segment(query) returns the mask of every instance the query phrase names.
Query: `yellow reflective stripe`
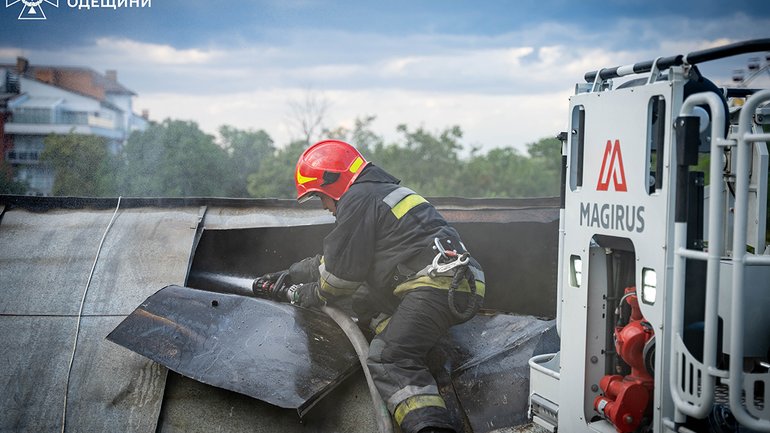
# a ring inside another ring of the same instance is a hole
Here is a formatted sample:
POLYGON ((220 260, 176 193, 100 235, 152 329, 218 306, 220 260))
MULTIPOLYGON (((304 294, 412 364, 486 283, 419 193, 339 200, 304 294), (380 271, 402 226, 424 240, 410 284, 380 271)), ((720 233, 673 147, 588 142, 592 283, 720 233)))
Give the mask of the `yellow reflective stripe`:
POLYGON ((349 169, 350 173, 356 173, 363 163, 364 162, 362 158, 361 157, 357 157, 351 165, 349 169))
POLYGON ((414 410, 426 407, 440 407, 446 409, 445 401, 438 395, 418 395, 416 396, 410 397, 398 404, 394 413, 395 420, 400 426, 408 413, 414 410))
MULTIPOLYGON (((396 287, 394 291, 395 295, 400 296, 413 289, 420 287, 431 287, 446 290, 448 290, 452 282, 452 277, 439 277, 422 276, 408 280, 396 287)), ((476 281, 476 294, 482 297, 485 297, 485 283, 480 281, 476 281)), ((470 287, 467 280, 463 280, 455 291, 462 292, 470 292, 470 287)))
POLYGON ((300 170, 298 167, 296 174, 296 179, 298 184, 304 184, 311 181, 317 180, 317 178, 313 177, 307 177, 301 174, 300 170))
POLYGON ((406 197, 394 206, 391 210, 396 217, 398 219, 402 218, 407 212, 416 206, 423 203, 427 203, 427 200, 421 196, 416 194, 413 194, 406 197))
POLYGON ((353 288, 342 288, 334 286, 321 276, 319 288, 321 292, 330 295, 334 297, 341 296, 347 296, 352 294, 356 291, 357 287, 353 288))
POLYGON ((358 282, 346 280, 336 276, 330 272, 325 269, 325 263, 322 262, 319 267, 319 271, 321 278, 331 285, 339 289, 352 290, 356 290, 363 282, 358 282))
POLYGON ((324 257, 322 255, 321 259, 321 263, 319 266, 319 271, 320 275, 319 284, 320 291, 335 297, 340 296, 345 296, 350 295, 355 292, 362 283, 346 280, 336 276, 330 272, 326 270, 324 257))
POLYGON ((403 199, 409 195, 416 194, 413 190, 405 187, 397 187, 397 188, 384 197, 383 200, 391 209, 403 199))
POLYGON ((391 318, 392 317, 388 317, 388 318, 382 321, 376 326, 374 331, 376 335, 380 334, 385 329, 389 322, 391 318))

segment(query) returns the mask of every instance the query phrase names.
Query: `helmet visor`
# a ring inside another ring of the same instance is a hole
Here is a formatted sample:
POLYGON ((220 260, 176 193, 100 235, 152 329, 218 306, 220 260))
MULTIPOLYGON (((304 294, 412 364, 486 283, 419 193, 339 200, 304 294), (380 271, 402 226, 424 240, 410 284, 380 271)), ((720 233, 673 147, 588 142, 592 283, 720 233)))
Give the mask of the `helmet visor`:
POLYGON ((297 200, 300 204, 308 201, 315 198, 319 198, 319 197, 316 192, 310 192, 298 198, 297 200))

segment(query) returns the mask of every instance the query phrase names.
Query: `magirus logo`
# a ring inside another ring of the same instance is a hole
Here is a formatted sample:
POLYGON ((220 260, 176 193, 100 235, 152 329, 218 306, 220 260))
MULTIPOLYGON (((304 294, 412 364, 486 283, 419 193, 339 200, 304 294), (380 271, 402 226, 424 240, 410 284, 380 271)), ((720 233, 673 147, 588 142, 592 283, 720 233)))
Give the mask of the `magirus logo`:
POLYGON ((619 140, 615 140, 613 145, 612 140, 607 140, 603 158, 597 187, 597 191, 608 191, 611 182, 613 183, 615 191, 620 192, 627 192, 627 187, 626 182, 625 173, 619 140))
POLYGON ((6 8, 10 7, 18 3, 22 3, 22 8, 18 18, 20 20, 47 20, 43 9, 43 3, 47 3, 58 8, 59 4, 59 0, 6 0, 6 8))

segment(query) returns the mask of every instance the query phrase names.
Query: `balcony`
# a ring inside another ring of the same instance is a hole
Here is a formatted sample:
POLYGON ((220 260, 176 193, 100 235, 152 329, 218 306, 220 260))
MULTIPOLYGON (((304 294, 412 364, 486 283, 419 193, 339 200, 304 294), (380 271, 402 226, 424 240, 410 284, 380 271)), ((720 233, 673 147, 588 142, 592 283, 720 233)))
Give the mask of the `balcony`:
POLYGON ((41 135, 56 134, 67 134, 72 133, 84 135, 93 135, 105 137, 111 139, 117 139, 121 140, 125 138, 126 133, 122 130, 114 128, 112 121, 106 122, 102 122, 92 119, 84 123, 69 123, 64 121, 44 123, 34 122, 25 123, 15 119, 5 124, 5 134, 41 135))
POLYGON ((14 164, 34 164, 39 162, 40 156, 40 151, 17 151, 11 150, 6 153, 6 162, 14 164))
POLYGON ((76 134, 101 136, 112 139, 125 139, 126 132, 120 129, 121 121, 121 116, 110 112, 104 113, 80 111, 67 111, 52 107, 43 107, 39 106, 20 106, 13 110, 11 120, 5 124, 5 133, 10 134, 44 135, 53 134, 67 134, 71 132, 76 134))

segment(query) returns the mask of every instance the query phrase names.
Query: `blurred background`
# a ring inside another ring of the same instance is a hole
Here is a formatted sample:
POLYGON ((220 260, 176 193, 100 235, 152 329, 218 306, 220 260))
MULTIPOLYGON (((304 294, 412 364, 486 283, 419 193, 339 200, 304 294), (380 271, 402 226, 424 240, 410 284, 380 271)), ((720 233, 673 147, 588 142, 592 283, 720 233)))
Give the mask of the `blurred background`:
MULTIPOLYGON (((742 40, 770 36, 770 3, 765 0, 725 1, 485 1, 386 1, 263 0, 244 2, 158 0, 6 0, 0 11, 0 193, 77 196, 155 196, 292 197, 294 163, 307 144, 328 137, 351 141, 369 158, 426 196, 499 197, 558 196, 560 143, 554 137, 566 128, 568 99, 588 71, 704 49, 742 40)), ((702 66, 702 73, 719 85, 769 86, 768 56, 738 56, 702 66)))

